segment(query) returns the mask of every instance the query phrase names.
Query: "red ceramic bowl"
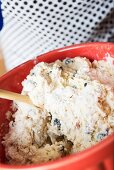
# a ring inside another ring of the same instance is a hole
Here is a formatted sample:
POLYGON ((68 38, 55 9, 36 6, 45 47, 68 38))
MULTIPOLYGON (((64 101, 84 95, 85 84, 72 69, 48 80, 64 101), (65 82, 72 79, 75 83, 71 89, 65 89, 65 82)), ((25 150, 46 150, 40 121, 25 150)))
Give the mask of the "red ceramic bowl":
MULTIPOLYGON (((10 107, 11 101, 0 99, 0 170, 4 170, 9 169, 13 170, 15 169, 28 170, 32 169, 43 170, 67 170, 71 169, 80 170, 88 169, 101 170, 101 169, 114 170, 114 134, 111 135, 96 145, 86 150, 76 154, 71 155, 67 157, 55 161, 40 165, 19 166, 13 165, 9 165, 5 164, 5 157, 3 145, 1 143, 2 138, 4 134, 8 132, 8 122, 5 115, 6 111, 8 111, 9 107, 10 107)), ((111 57, 114 57, 114 44, 110 43, 84 43, 86 44, 75 45, 55 50, 51 52, 42 55, 38 57, 34 60, 31 60, 17 67, 0 78, 0 88, 20 93, 22 89, 21 83, 25 77, 29 74, 30 69, 32 69, 34 65, 41 61, 48 62, 52 62, 58 59, 63 59, 67 57, 71 57, 72 58, 76 56, 80 56, 82 57, 86 56, 88 59, 92 60, 97 59, 95 60, 100 60, 107 56, 109 53, 111 57)))

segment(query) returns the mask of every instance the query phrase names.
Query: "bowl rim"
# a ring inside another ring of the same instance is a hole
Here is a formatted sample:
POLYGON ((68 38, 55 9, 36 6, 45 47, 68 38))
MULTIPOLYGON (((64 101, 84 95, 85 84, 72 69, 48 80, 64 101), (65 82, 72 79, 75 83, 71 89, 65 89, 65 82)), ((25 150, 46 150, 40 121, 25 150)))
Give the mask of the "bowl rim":
POLYGON ((30 62, 31 62, 35 63, 38 57, 38 61, 40 62, 43 60, 41 59, 45 57, 43 56, 51 55, 55 53, 58 53, 63 51, 67 51, 80 48, 84 48, 85 46, 89 48, 89 47, 93 46, 92 47, 100 46, 104 47, 105 46, 110 49, 111 46, 111 48, 113 47, 114 49, 114 43, 110 42, 87 42, 79 44, 74 44, 69 46, 61 47, 63 48, 58 48, 54 50, 44 53, 40 55, 36 56, 37 57, 24 62, 21 64, 15 67, 1 76, 0 79, 0 81, 2 81, 7 78, 11 74, 24 65, 30 62))
MULTIPOLYGON (((7 169, 24 169, 26 170, 31 168, 32 169, 40 169, 44 170, 46 169, 50 170, 65 166, 74 163, 78 163, 78 161, 82 161, 82 160, 87 158, 87 156, 91 157, 91 155, 99 153, 104 147, 108 147, 109 145, 114 143, 114 133, 113 133, 110 135, 105 139, 102 139, 104 140, 97 143, 97 144, 78 153, 75 153, 66 157, 56 160, 54 160, 54 161, 41 164, 21 165, 11 165, 0 163, 0 168, 7 169)), ((103 45, 112 46, 114 49, 114 43, 106 42, 90 42, 88 43, 76 44, 57 49, 54 50, 43 54, 36 57, 42 59, 43 56, 44 58, 44 55, 51 55, 55 53, 60 53, 58 52, 72 50, 78 48, 82 48, 86 46, 87 47, 93 46, 94 48, 96 45, 105 46, 103 45)), ((25 65, 30 62, 34 62, 37 60, 35 59, 31 59, 16 67, 8 72, 2 76, 0 78, 0 82, 7 78, 8 77, 14 72, 18 70, 18 69, 24 65, 25 65)))

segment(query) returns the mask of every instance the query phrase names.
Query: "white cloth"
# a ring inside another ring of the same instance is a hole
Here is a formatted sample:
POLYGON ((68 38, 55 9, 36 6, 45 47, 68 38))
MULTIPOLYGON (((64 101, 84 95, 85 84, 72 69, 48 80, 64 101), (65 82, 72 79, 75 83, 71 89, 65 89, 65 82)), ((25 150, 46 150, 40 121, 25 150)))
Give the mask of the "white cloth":
POLYGON ((4 26, 1 32, 1 40, 2 48, 4 55, 7 69, 10 69, 20 64, 25 61, 35 57, 41 54, 54 49, 65 46, 77 43, 95 41, 110 41, 114 42, 114 0, 53 0, 55 1, 49 0, 2 0, 2 11, 4 19, 4 26))

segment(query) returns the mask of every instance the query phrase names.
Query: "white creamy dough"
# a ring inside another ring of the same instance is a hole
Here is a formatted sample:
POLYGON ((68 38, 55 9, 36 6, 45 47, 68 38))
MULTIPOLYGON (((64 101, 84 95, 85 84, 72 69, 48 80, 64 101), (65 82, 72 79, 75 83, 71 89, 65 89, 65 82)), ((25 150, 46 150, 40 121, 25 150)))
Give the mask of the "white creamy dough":
POLYGON ((9 132, 4 138, 3 144, 5 145, 5 149, 7 158, 9 163, 14 164, 25 164, 40 163, 50 161, 55 159, 60 158, 66 155, 81 151, 96 144, 107 136, 114 132, 114 59, 108 57, 106 61, 103 60, 99 61, 94 61, 91 63, 87 58, 76 57, 73 59, 68 58, 62 61, 58 60, 50 64, 42 62, 38 64, 32 69, 30 73, 27 77, 22 83, 23 87, 22 94, 28 95, 33 102, 35 106, 33 106, 22 103, 17 102, 16 105, 17 111, 13 114, 14 120, 10 122, 10 127, 9 132))

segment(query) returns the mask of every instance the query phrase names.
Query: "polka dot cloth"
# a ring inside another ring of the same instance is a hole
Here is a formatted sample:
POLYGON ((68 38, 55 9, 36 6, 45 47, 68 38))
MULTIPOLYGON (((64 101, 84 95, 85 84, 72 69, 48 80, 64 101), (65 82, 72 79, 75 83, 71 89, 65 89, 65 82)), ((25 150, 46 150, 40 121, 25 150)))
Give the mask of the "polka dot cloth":
POLYGON ((55 1, 49 0, 2 0, 2 11, 4 19, 4 27, 1 32, 1 41, 3 52, 5 57, 6 63, 7 68, 10 69, 27 60, 35 57, 41 54, 54 49, 65 46, 77 43, 99 41, 110 41, 114 42, 114 0, 53 0, 55 1))

